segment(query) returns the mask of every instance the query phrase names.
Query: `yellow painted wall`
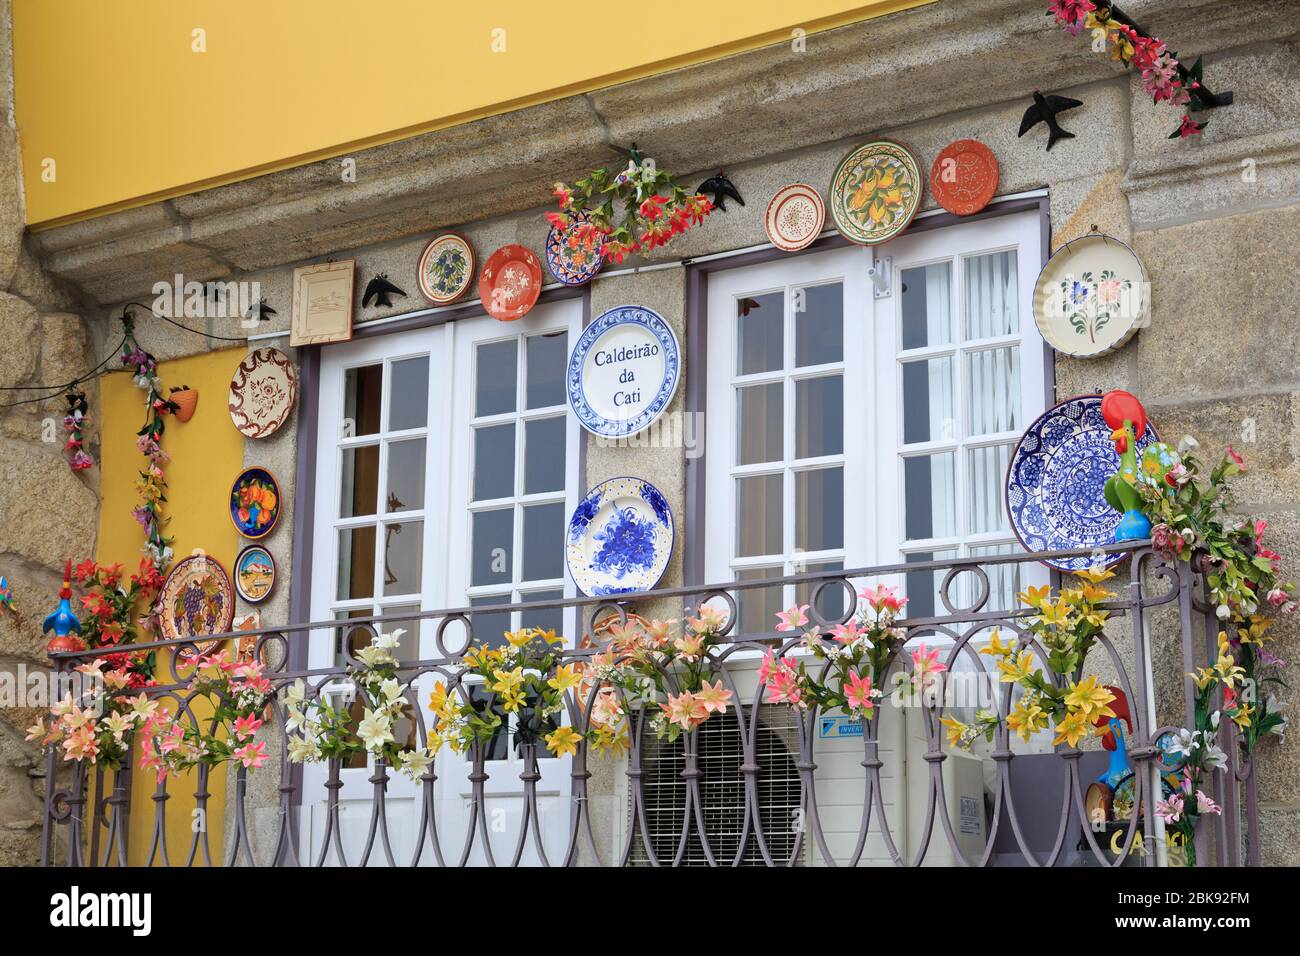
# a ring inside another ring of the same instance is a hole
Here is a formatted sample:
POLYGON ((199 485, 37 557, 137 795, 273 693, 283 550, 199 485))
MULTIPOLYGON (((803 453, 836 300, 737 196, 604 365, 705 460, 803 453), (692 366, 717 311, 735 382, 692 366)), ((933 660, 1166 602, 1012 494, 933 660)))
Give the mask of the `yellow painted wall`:
MULTIPOLYGON (((184 556, 201 547, 230 571, 241 541, 231 522, 227 504, 230 485, 243 466, 243 437, 233 426, 225 404, 231 376, 245 353, 241 348, 160 363, 158 371, 165 387, 188 385, 201 392, 196 412, 188 424, 169 419, 162 443, 173 459, 166 467, 168 486, 166 513, 171 518, 165 533, 173 536, 176 555, 184 556)), ((144 459, 135 447, 135 434, 144 422, 143 391, 136 387, 128 374, 111 374, 100 378, 100 408, 91 409, 100 418, 102 435, 101 480, 102 497, 97 558, 101 563, 122 562, 126 568, 138 568, 144 534, 130 514, 137 500, 134 484, 144 459)), ((191 842, 194 772, 170 783, 166 831, 171 864, 184 863, 191 842)), ((148 856, 154 817, 154 777, 136 767, 133 771, 129 863, 143 866, 148 856)), ((221 860, 226 772, 224 766, 211 773, 208 817, 210 845, 215 861, 221 860)), ((156 672, 160 681, 170 673, 161 659, 156 672)), ((140 334, 141 343, 148 349, 147 325, 140 334)))
POLYGON ((457 3, 446 0, 95 0, 13 0, 15 95, 29 223, 52 225, 282 168, 788 39, 795 27, 810 33, 937 0, 736 0, 705 5, 689 0, 655 0, 650 4, 560 5, 533 0, 457 3), (505 52, 493 52, 494 29, 505 30, 505 52), (194 52, 194 30, 202 30, 205 52, 194 52), (55 163, 52 183, 41 175, 49 159, 55 163))

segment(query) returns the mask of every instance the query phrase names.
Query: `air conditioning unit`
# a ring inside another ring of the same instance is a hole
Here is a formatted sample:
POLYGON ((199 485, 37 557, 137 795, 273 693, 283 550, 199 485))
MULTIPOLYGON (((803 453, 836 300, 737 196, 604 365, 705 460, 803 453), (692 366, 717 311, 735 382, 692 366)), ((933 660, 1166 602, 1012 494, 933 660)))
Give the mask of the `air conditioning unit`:
MULTIPOLYGON (((822 850, 802 815, 797 715, 784 705, 760 704, 754 744, 758 772, 758 808, 768 852, 777 864, 826 865, 822 850)), ((814 783, 820 823, 827 851, 837 865, 846 865, 855 853, 867 794, 861 726, 841 715, 819 716, 813 740, 814 783)), ((922 844, 930 781, 923 712, 915 708, 897 708, 883 701, 878 738, 882 803, 897 850, 909 864, 922 844)), ((630 827, 635 827, 630 863, 648 866, 652 853, 662 866, 672 862, 678 854, 686 811, 683 746, 680 739, 672 744, 648 734, 642 745, 642 791, 648 842, 631 818, 630 791, 624 789, 613 842, 621 849, 630 827)), ((714 858, 721 865, 731 865, 745 833, 744 754, 735 710, 712 717, 696 731, 704 827, 714 858)), ((987 832, 981 759, 949 752, 943 775, 945 800, 953 832, 970 861, 983 853, 987 832)), ((879 807, 871 806, 871 826, 859 864, 893 865, 893 858, 882 835, 879 807)), ((727 664, 742 702, 756 698, 758 655, 727 664)), ((958 864, 937 816, 924 861, 926 865, 958 864)), ((688 865, 708 865, 693 823, 681 863, 688 865)), ((740 864, 764 865, 763 855, 751 827, 740 864)))

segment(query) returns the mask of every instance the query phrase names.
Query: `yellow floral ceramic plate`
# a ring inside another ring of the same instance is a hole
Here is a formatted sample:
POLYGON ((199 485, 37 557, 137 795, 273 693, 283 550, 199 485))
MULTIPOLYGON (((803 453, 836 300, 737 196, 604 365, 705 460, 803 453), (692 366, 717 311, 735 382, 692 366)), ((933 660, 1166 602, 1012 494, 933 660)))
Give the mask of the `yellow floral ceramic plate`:
POLYGON ((890 141, 877 141, 862 145, 851 152, 840 162, 833 176, 829 193, 829 203, 836 228, 848 239, 858 244, 871 245, 886 242, 904 230, 917 212, 922 198, 923 182, 916 159, 905 147, 890 141))

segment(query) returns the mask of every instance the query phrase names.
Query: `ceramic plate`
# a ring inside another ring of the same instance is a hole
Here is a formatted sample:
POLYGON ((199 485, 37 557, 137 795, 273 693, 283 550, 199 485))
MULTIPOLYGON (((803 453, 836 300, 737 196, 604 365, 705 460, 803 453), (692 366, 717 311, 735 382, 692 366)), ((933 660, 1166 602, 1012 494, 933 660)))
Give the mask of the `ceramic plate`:
POLYGON ((798 251, 810 245, 822 231, 825 218, 825 208, 822 198, 815 188, 807 184, 795 183, 783 187, 774 195, 768 206, 765 219, 766 233, 774 246, 784 251, 798 251))
POLYGON ((905 147, 890 141, 877 141, 859 147, 848 154, 835 169, 829 193, 829 203, 835 226, 845 237, 856 243, 870 245, 886 242, 904 230, 917 212, 922 198, 923 182, 916 159, 905 147))
POLYGON ((268 437, 279 429, 287 419, 296 401, 298 385, 296 370, 288 355, 277 349, 268 347, 258 349, 249 354, 238 367, 231 381, 228 398, 229 411, 236 428, 247 437, 257 439, 268 437))
MULTIPOLYGON (((1026 552, 1033 552, 1100 547, 1113 544, 1115 531, 1123 516, 1105 501, 1104 484, 1120 468, 1119 456, 1110 437, 1111 430, 1101 415, 1101 395, 1071 398, 1048 410, 1025 431, 1011 458, 1006 481, 1006 503, 1013 530, 1026 552)), ((1083 570, 1096 564, 1090 555, 1044 562, 1063 571, 1083 570)), ((1138 455, 1159 438, 1150 423, 1137 443, 1138 455)), ((1122 554, 1105 555, 1105 564, 1114 564, 1126 557, 1122 554)))
POLYGON ((1124 344, 1145 321, 1149 308, 1147 276, 1143 265, 1130 248, 1120 240, 1098 233, 1092 233, 1065 244, 1051 257, 1038 277, 1033 302, 1035 321, 1044 339, 1058 352, 1075 357, 1094 357, 1116 350, 1124 344))
POLYGON ((562 284, 576 286, 589 282, 599 271, 603 264, 602 245, 605 238, 593 227, 579 229, 585 224, 590 222, 590 216, 580 212, 571 217, 568 228, 562 231, 553 226, 549 230, 545 248, 547 264, 552 275, 562 284))
POLYGON ((996 193, 1000 176, 999 166, 992 150, 977 140, 965 139, 950 143, 936 158, 931 170, 930 187, 932 195, 944 209, 957 215, 965 216, 974 214, 986 207, 996 193))
POLYGON ((501 321, 517 320, 527 313, 537 301, 542 287, 542 274, 540 261, 532 251, 522 245, 512 244, 501 247, 494 252, 485 265, 477 287, 485 312, 501 321))
POLYGON ((434 305, 445 305, 461 297, 473 283, 476 262, 474 251, 467 239, 456 233, 449 232, 438 235, 427 244, 420 257, 417 269, 417 281, 422 294, 434 305))
POLYGON ((281 508, 280 491, 277 481, 270 471, 260 467, 250 467, 241 472, 233 484, 230 495, 230 514, 237 531, 246 538, 257 539, 265 537, 277 523, 281 508))
POLYGON ((599 596, 643 592, 652 589, 663 575, 672 552, 674 527, 672 513, 661 492, 649 483, 637 478, 623 477, 609 480, 592 489, 574 511, 569 523, 566 554, 569 571, 577 587, 586 595, 599 596))
POLYGON ((566 374, 566 388, 569 404, 583 427, 594 434, 610 437, 624 437, 640 432, 660 416, 673 397, 679 379, 680 361, 677 339, 672 329, 659 314, 643 306, 623 305, 602 313, 585 328, 573 348, 566 374))
POLYGON ((239 596, 250 603, 259 603, 267 598, 274 587, 277 571, 274 559, 267 549, 260 545, 250 545, 242 550, 237 557, 234 566, 234 583, 239 596))
MULTIPOLYGON (((230 580, 221 564, 210 556, 199 554, 184 559, 177 563, 164 581, 157 603, 159 621, 163 639, 170 640, 198 637, 230 631, 234 607, 234 595, 230 580)), ((209 642, 208 647, 199 646, 202 653, 209 653, 217 642, 209 642)))

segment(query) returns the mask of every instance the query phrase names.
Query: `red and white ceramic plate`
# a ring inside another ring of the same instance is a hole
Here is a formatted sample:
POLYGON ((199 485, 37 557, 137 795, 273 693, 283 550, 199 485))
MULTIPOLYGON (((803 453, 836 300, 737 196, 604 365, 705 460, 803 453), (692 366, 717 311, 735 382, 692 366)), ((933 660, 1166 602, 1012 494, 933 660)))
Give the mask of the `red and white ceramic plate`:
POLYGON ((938 203, 946 210, 957 215, 966 216, 975 214, 985 208, 997 192, 1000 176, 999 165, 992 151, 981 142, 970 138, 950 143, 936 158, 932 167, 930 181, 931 191, 938 203))
POLYGON ((499 321, 512 321, 521 318, 536 304, 542 288, 542 270, 540 260, 532 251, 522 245, 510 244, 497 249, 487 261, 479 280, 478 291, 485 311, 499 321))
POLYGON ((825 205, 818 191, 812 186, 802 183, 794 183, 782 187, 772 198, 766 211, 765 226, 769 239, 775 247, 784 251, 796 251, 804 249, 814 241, 822 231, 825 220, 825 205))
POLYGON ((295 403, 298 389, 296 370, 288 356, 278 349, 267 347, 252 351, 241 363, 234 374, 229 389, 228 408, 236 428, 247 437, 257 439, 268 437, 279 429, 287 419, 295 403))

